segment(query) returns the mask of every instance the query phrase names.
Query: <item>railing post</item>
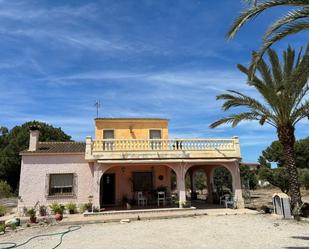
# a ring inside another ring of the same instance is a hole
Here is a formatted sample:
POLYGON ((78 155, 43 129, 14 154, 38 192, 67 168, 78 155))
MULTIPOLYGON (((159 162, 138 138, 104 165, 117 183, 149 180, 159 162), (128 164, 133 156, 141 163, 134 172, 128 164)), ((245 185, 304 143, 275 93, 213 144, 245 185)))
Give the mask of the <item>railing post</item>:
POLYGON ((234 142, 233 140, 234 144, 234 149, 236 152, 238 156, 239 154, 239 157, 241 157, 240 148, 239 137, 238 136, 234 136, 233 138, 234 142))
POLYGON ((91 158, 92 154, 92 138, 89 136, 87 136, 86 139, 86 143, 85 154, 85 158, 87 159, 91 158))

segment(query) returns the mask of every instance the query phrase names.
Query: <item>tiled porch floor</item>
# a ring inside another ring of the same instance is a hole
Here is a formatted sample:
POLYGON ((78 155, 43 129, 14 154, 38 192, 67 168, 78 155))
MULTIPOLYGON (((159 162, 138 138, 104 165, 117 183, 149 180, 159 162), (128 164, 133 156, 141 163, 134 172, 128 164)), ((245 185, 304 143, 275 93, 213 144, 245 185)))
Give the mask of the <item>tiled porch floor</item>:
POLYGON ((106 222, 118 222, 124 219, 127 219, 131 221, 138 220, 164 219, 171 218, 190 217, 208 215, 212 216, 223 215, 253 214, 258 214, 258 212, 253 210, 247 209, 228 209, 216 206, 217 205, 205 205, 206 208, 198 207, 200 208, 191 208, 181 209, 177 208, 153 209, 146 209, 124 210, 117 212, 116 210, 112 211, 107 211, 107 213, 103 215, 94 215, 86 216, 83 214, 65 215, 63 220, 60 224, 64 225, 77 224, 105 223, 106 222))

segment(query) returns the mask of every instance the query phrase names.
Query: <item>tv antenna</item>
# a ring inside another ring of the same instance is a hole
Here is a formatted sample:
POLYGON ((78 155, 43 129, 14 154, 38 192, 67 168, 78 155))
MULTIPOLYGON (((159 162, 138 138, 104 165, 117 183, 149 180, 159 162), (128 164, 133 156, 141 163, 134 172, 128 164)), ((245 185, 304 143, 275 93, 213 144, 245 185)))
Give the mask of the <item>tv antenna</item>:
POLYGON ((99 110, 101 106, 100 100, 96 100, 95 104, 96 110, 96 116, 98 119, 99 115, 99 110))

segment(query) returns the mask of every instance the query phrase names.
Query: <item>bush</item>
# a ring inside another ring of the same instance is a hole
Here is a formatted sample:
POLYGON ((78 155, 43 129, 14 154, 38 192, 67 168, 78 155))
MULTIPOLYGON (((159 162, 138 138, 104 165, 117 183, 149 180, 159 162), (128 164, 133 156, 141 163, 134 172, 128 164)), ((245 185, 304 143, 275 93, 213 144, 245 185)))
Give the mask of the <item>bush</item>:
POLYGON ((5 215, 7 210, 7 209, 4 205, 0 205, 0 217, 5 215))
POLYGON ((91 212, 92 210, 92 203, 88 202, 89 203, 82 204, 80 208, 80 210, 83 214, 85 211, 91 212))
POLYGON ((272 184, 272 185, 277 187, 280 188, 281 191, 285 193, 288 193, 289 190, 288 175, 285 167, 281 167, 273 169, 272 169, 265 167, 261 167, 259 170, 259 176, 262 180, 266 180, 272 184))
POLYGON ((33 208, 31 208, 27 210, 27 215, 28 215, 33 218, 36 217, 36 210, 33 208))
POLYGON ((46 216, 47 214, 47 207, 43 205, 42 204, 39 208, 39 212, 40 216, 46 216))
POLYGON ((6 227, 5 224, 0 224, 0 232, 5 232, 6 227))
POLYGON ((65 208, 65 206, 56 202, 55 202, 51 204, 50 207, 54 214, 59 213, 59 214, 63 214, 63 212, 65 208))
POLYGON ((0 198, 7 198, 12 196, 13 195, 11 186, 5 181, 0 180, 0 198))
POLYGON ((247 188, 252 189, 256 189, 258 182, 257 176, 255 172, 256 171, 251 169, 247 166, 240 166, 240 173, 242 184, 246 186, 247 188))
POLYGON ((66 205, 66 209, 68 210, 70 214, 72 214, 76 213, 77 205, 75 203, 71 202, 66 205))
POLYGON ((309 190, 309 170, 307 169, 301 169, 303 170, 299 170, 299 179, 300 185, 306 189, 307 190, 309 190))

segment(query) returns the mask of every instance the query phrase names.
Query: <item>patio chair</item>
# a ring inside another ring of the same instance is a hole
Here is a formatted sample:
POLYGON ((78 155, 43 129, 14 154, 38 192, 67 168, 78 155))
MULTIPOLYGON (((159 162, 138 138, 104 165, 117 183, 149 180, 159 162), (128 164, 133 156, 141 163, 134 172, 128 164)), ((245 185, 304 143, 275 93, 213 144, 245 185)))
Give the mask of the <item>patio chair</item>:
MULTIPOLYGON (((228 208, 230 205, 233 209, 235 206, 235 200, 233 196, 227 194, 227 195, 222 196, 225 198, 222 200, 222 201, 225 206, 225 208, 228 208)), ((221 197, 220 199, 220 204, 221 202, 221 197)))
POLYGON ((138 199, 137 197, 138 201, 138 206, 142 205, 143 206, 147 205, 147 199, 143 194, 143 192, 138 192, 137 195, 138 199))
POLYGON ((160 191, 156 194, 158 195, 157 198, 157 204, 159 208, 161 201, 164 207, 166 202, 165 192, 161 191, 160 191))

